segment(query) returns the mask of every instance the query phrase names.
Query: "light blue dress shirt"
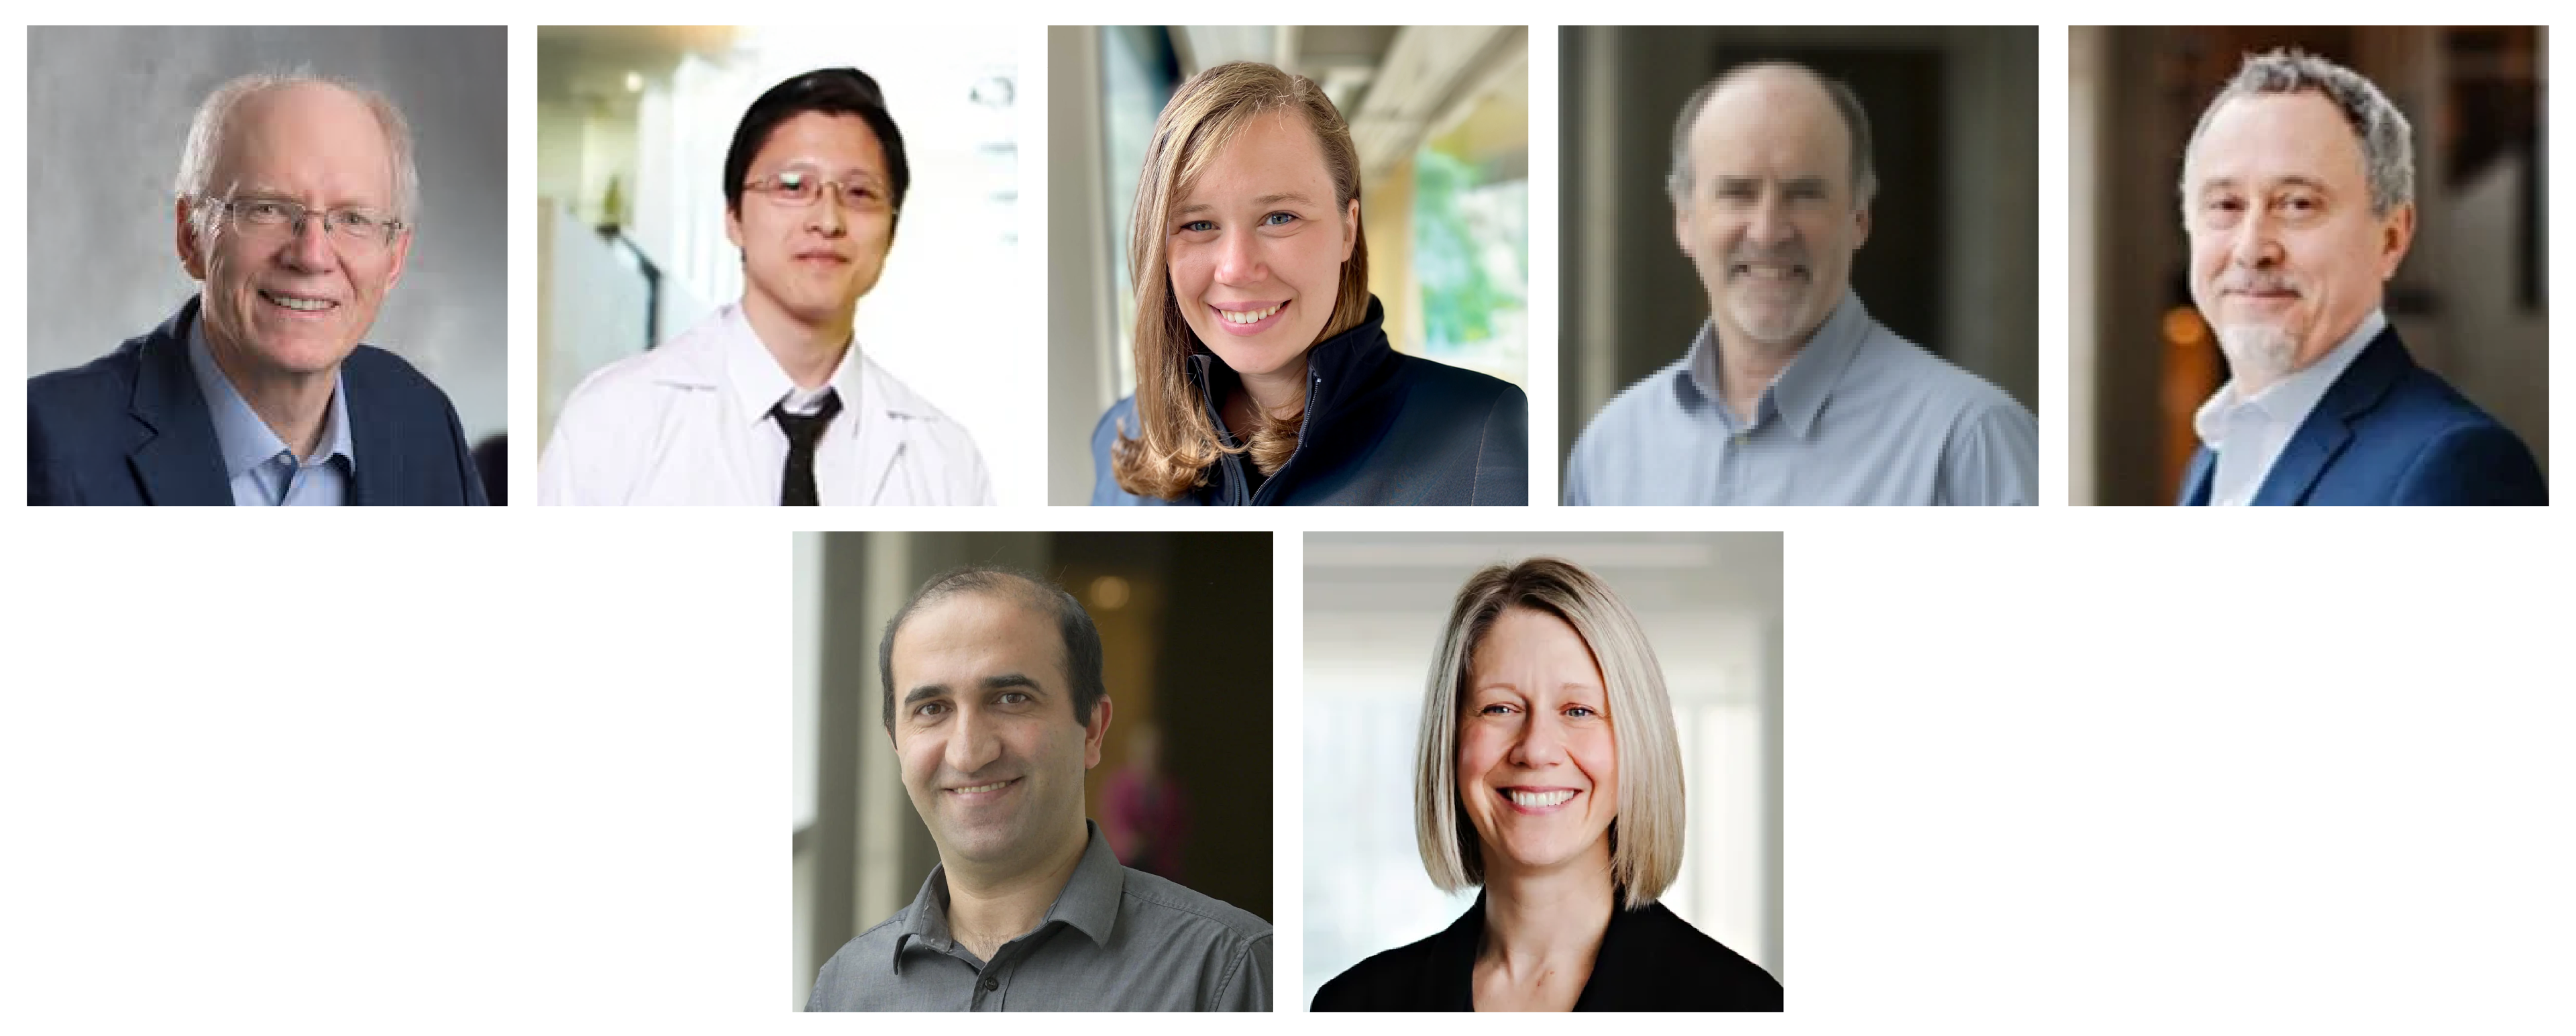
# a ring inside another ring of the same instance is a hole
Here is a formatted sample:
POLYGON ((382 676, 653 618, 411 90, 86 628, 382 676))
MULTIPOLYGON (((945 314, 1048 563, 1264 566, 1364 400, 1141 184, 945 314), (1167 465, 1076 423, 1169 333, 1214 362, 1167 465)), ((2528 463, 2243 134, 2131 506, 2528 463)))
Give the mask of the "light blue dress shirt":
POLYGON ((355 463, 344 383, 336 376, 322 434, 321 447, 302 463, 247 403, 215 363, 198 320, 189 325, 189 360, 214 426, 218 448, 236 506, 343 506, 355 463))
POLYGON ((1870 318, 1857 296, 1849 292, 1758 400, 1751 422, 1739 422, 1723 401, 1714 324, 1705 322, 1686 356, 1618 394, 1597 414, 1577 442, 1564 475, 1564 498, 1567 505, 1661 505, 2034 504, 2036 495, 2037 439, 2033 414, 1993 385, 1896 335, 1870 318))
POLYGON ((2195 433, 2217 458, 2209 503, 2220 506, 2241 506, 2251 503, 2287 444, 2330 388, 2388 324, 2383 310, 2375 309, 2328 354, 2249 397, 2242 395, 2232 377, 2195 413, 2195 433))

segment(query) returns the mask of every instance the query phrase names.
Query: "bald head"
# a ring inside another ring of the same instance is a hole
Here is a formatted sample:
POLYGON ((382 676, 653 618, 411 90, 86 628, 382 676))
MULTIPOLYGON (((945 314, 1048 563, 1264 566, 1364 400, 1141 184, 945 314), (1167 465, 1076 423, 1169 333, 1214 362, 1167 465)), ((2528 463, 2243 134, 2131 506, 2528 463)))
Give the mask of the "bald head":
POLYGON ((1847 173, 1846 187, 1857 208, 1868 205, 1876 186, 1868 120, 1857 96, 1848 86, 1791 63, 1757 63, 1736 67, 1699 88, 1686 103, 1675 125, 1668 188, 1675 202, 1687 204, 1702 189, 1696 178, 1711 167, 1711 152, 1753 144, 1803 148, 1832 155, 1847 173))
POLYGON ((202 102, 191 125, 173 191, 181 199, 229 196, 241 187, 240 179, 280 158, 306 163, 328 162, 374 197, 372 207, 391 210, 396 218, 411 222, 416 216, 418 181, 408 124, 388 97, 349 83, 311 75, 259 73, 238 77, 217 88, 202 102))

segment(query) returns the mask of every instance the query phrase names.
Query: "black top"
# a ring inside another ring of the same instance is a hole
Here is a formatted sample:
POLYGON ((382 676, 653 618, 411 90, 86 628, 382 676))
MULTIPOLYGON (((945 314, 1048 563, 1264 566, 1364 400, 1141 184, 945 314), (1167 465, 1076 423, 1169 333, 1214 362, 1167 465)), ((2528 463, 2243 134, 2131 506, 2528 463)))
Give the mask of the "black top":
MULTIPOLYGON (((1783 997, 1781 984, 1763 969, 1697 930, 1658 902, 1634 911, 1614 910, 1592 970, 1573 1009, 1577 1011, 1780 1011, 1783 997)), ((1485 897, 1481 892, 1473 907, 1443 932, 1409 945, 1376 954, 1323 985, 1312 1004, 1313 1011, 1472 1011, 1472 970, 1484 933, 1485 897)))
MULTIPOLYGON (((1394 351, 1383 330, 1384 309, 1373 296, 1363 322, 1308 351, 1308 397, 1299 445, 1284 466, 1264 481, 1246 455, 1225 455, 1208 469, 1206 483, 1170 504, 1270 504, 1521 505, 1527 503, 1527 398, 1521 389, 1491 376, 1394 351)), ((1126 493, 1111 474, 1110 451, 1122 424, 1131 435, 1137 427, 1132 396, 1113 406, 1094 429, 1095 505, 1162 504, 1166 501, 1126 493)), ((1227 435, 1215 407, 1239 379, 1210 353, 1192 356, 1192 372, 1220 435, 1227 435)))

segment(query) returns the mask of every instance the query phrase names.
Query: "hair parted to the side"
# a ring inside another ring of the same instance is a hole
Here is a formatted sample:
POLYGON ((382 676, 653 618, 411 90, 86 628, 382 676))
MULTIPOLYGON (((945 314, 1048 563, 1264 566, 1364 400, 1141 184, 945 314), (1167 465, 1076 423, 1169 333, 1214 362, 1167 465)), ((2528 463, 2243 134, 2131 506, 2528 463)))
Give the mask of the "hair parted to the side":
POLYGON ((1475 573, 1458 594, 1428 679, 1417 751, 1416 824, 1418 847, 1430 878, 1442 891, 1455 892, 1484 884, 1481 842, 1458 797, 1457 760, 1462 702, 1474 676, 1469 670, 1477 647, 1503 612, 1530 609, 1563 619, 1586 642, 1602 671, 1619 771, 1617 813, 1610 827, 1613 881, 1624 909, 1635 910, 1654 902, 1679 874, 1685 834, 1686 797, 1673 716, 1659 664, 1636 619, 1605 583, 1580 567, 1556 558, 1533 558, 1512 566, 1492 566, 1475 573))
MULTIPOLYGON (((1206 69, 1180 86, 1160 114, 1147 147, 1133 207, 1129 241, 1130 276, 1136 301, 1134 344, 1136 429, 1121 427, 1112 449, 1112 475, 1125 491, 1169 501, 1205 483, 1206 469, 1227 453, 1248 453, 1261 473, 1274 473, 1294 450, 1305 414, 1283 419, 1267 414, 1240 446, 1227 447, 1190 372, 1191 356, 1207 351, 1186 322, 1173 295, 1166 251, 1173 213, 1214 158, 1254 120, 1273 111, 1299 114, 1316 135, 1335 190, 1337 216, 1361 195, 1360 163, 1350 130, 1338 110, 1314 81, 1258 62, 1234 62, 1206 69)), ((1361 324, 1368 312, 1365 235, 1353 226, 1354 246, 1342 269, 1334 309, 1315 341, 1321 342, 1361 324)))
POLYGON ((1039 575, 1014 567, 995 564, 973 564, 946 570, 926 580, 886 623, 880 639, 879 652, 883 723, 890 737, 894 730, 896 692, 892 668, 893 643, 901 626, 921 609, 964 593, 985 593, 1010 597, 1055 619, 1064 650, 1063 662, 1074 723, 1087 726, 1105 693, 1103 648, 1095 625, 1078 601, 1067 591, 1039 575))
POLYGON ((723 183, 727 213, 739 214, 751 163, 780 125, 805 112, 855 116, 871 129, 886 158, 891 207, 890 227, 898 226, 909 186, 910 171, 903 137, 888 111, 881 87, 872 76, 853 67, 815 69, 786 79, 767 90, 747 108, 734 133, 726 153, 723 183))
POLYGON ((208 199, 228 200, 232 185, 211 182, 242 102, 264 93, 312 83, 337 88, 359 99, 375 117, 384 134, 391 166, 394 218, 405 223, 405 234, 419 222, 419 186, 412 131, 398 107, 383 93, 348 80, 316 74, 301 68, 292 71, 249 73, 227 81, 208 94, 193 117, 173 186, 175 197, 188 203, 190 228, 200 248, 210 247, 220 229, 219 207, 199 204, 208 199))
POLYGON ((2362 151, 2371 214, 2382 218, 2415 200, 2415 170, 2410 121, 2371 80, 2347 67, 2294 48, 2245 55, 2237 72, 2204 109, 2185 148, 2186 163, 2177 189, 2187 214, 2190 206, 2189 157, 2220 109, 2231 100, 2314 91, 2336 106, 2354 132, 2362 151))

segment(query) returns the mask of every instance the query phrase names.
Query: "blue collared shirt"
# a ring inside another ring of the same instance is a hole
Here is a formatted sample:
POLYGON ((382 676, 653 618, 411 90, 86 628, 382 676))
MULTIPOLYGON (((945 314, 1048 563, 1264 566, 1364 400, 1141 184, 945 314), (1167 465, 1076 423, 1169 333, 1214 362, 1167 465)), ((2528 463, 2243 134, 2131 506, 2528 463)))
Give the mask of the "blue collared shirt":
POLYGON ((2195 433, 2216 456, 2209 503, 2218 506, 2241 506, 2250 504, 2292 437, 2332 386, 2388 324, 2383 310, 2374 309, 2352 332, 2325 355, 2249 397, 2240 394, 2233 379, 2217 391, 2195 414, 2195 433))
POLYGON ((1901 338, 1870 318, 1856 294, 1848 293, 1759 398, 1750 422, 1740 422, 1723 402, 1714 321, 1704 323, 1686 356, 1616 395, 1592 420, 1569 458, 1563 486, 1566 505, 1658 505, 2033 504, 2036 496, 2037 436, 2032 412, 1991 384, 1901 338))
POLYGON ((201 316, 189 329, 189 360, 215 428, 217 445, 236 506, 339 506, 345 504, 355 461, 344 385, 337 374, 322 434, 321 447, 301 463, 277 434, 255 413, 215 363, 203 333, 201 316))

